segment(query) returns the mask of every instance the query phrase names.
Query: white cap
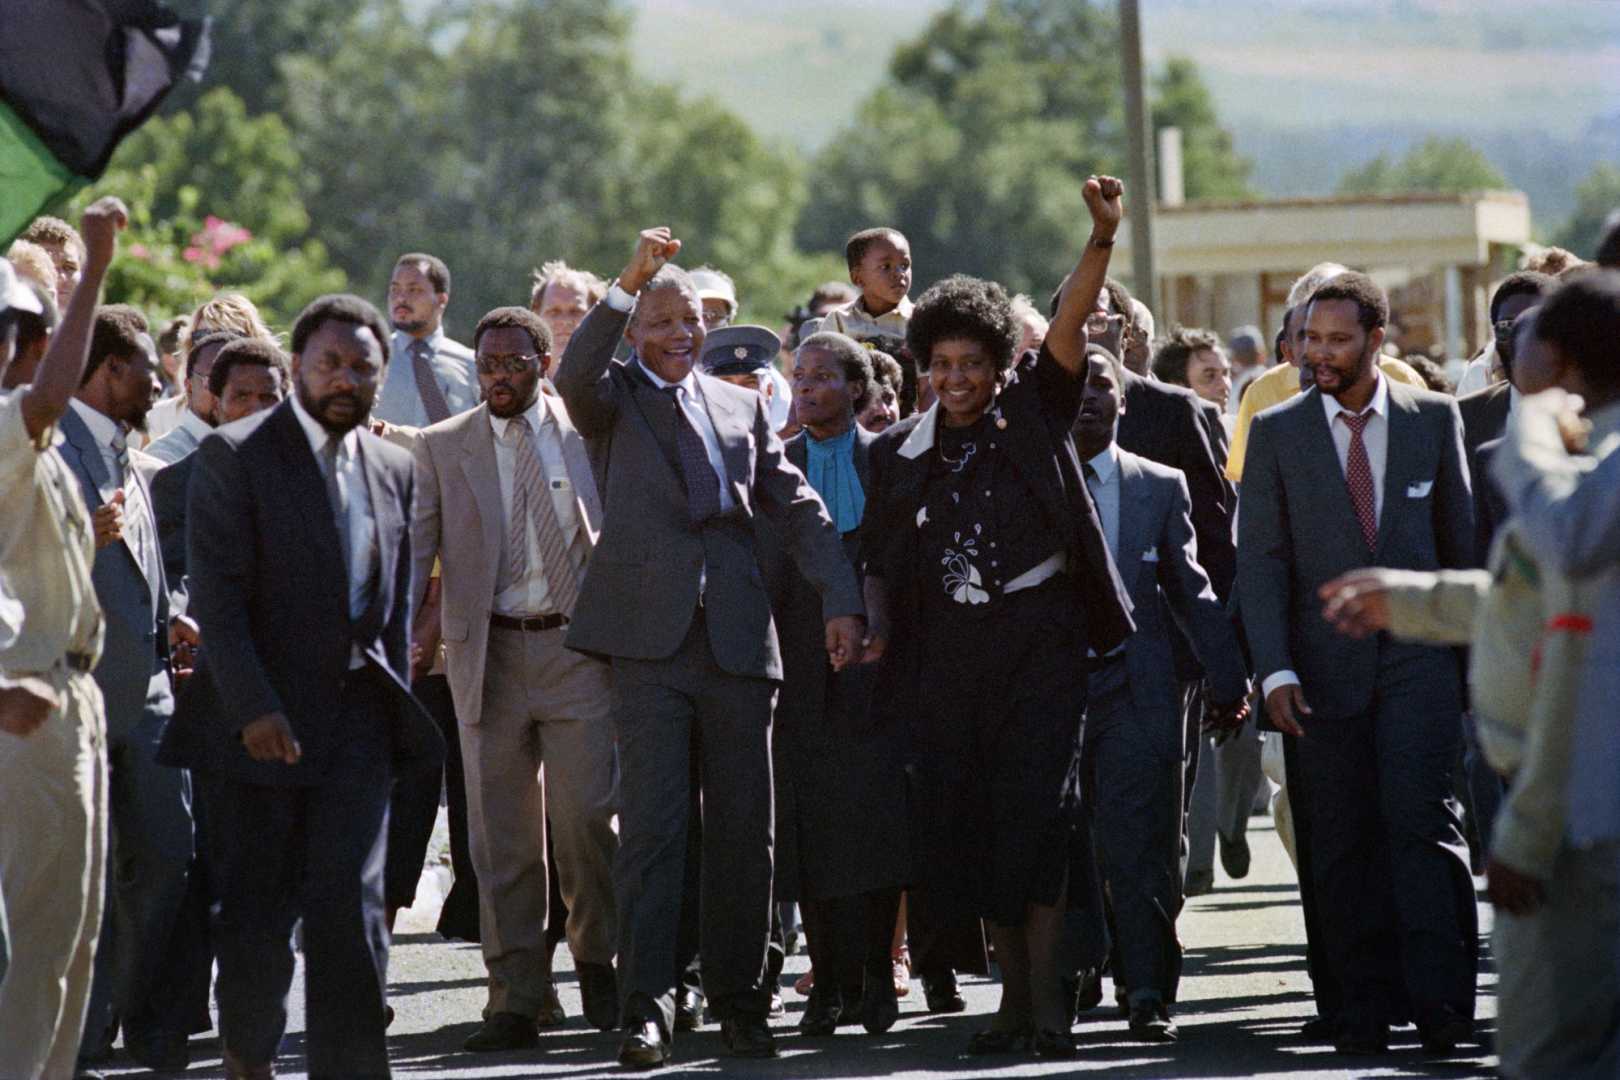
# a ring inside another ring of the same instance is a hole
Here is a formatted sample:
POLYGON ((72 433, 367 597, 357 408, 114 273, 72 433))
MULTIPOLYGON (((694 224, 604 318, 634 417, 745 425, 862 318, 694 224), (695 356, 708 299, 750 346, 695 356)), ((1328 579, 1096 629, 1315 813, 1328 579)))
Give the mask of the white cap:
POLYGON ((29 286, 19 278, 11 262, 4 257, 0 257, 0 312, 15 308, 34 314, 43 314, 43 306, 39 298, 29 286))
POLYGON ((699 269, 690 272, 690 276, 697 289, 699 300, 720 299, 726 302, 734 314, 738 306, 734 284, 725 276, 711 270, 699 269))

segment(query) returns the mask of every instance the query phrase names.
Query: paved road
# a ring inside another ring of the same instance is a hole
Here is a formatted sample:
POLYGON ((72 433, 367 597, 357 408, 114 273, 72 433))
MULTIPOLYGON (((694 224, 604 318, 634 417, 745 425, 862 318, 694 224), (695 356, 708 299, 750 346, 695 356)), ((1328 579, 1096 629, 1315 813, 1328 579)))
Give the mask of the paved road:
MULTIPOLYGON (((787 988, 788 1018, 778 1024, 782 1056, 777 1062, 739 1062, 723 1057, 717 1026, 680 1039, 674 1066, 657 1075, 781 1078, 860 1077, 1022 1077, 1104 1073, 1123 1078, 1210 1077, 1316 1078, 1337 1077, 1485 1077, 1495 1061, 1479 1050, 1439 1061, 1421 1054, 1412 1029, 1396 1032, 1397 1048, 1385 1058, 1341 1059, 1325 1048, 1301 1045, 1290 1038, 1312 1011, 1303 955, 1303 933, 1292 869, 1266 817, 1252 820, 1253 869, 1241 883, 1219 876, 1214 893, 1192 900, 1179 925, 1188 951, 1178 1017, 1183 1039, 1173 1048, 1133 1043, 1112 1010, 1092 1012, 1076 1030, 1082 1054, 1071 1062, 967 1058, 959 1050, 994 1008, 999 988, 992 980, 967 979, 968 1014, 944 1019, 923 1012, 920 984, 903 1004, 900 1024, 881 1038, 855 1033, 811 1041, 791 1034, 804 1001, 787 988)), ((431 933, 436 891, 428 879, 417 908, 405 914, 392 956, 391 999, 399 1014, 389 1034, 396 1077, 556 1077, 571 1080, 626 1075, 614 1066, 617 1038, 584 1027, 572 971, 559 974, 564 1004, 574 1018, 563 1032, 543 1035, 540 1051, 478 1057, 460 1052, 461 1042, 476 1026, 483 999, 483 969, 477 946, 445 943, 431 933)), ((301 1077, 302 994, 296 991, 280 1075, 301 1077)), ((221 1076, 217 1041, 212 1036, 193 1040, 196 1063, 186 1075, 210 1079, 221 1076)), ((1493 974, 1481 980, 1482 1028, 1489 1032, 1495 1010, 1493 974)), ((807 959, 790 957, 784 984, 803 972, 807 959)), ((125 1060, 111 1068, 114 1075, 140 1075, 125 1060)))

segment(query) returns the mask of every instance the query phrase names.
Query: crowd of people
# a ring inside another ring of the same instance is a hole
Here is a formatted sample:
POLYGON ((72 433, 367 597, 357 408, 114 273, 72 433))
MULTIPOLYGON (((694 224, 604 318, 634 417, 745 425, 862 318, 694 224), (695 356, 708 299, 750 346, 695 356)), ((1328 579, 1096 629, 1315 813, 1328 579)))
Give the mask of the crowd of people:
POLYGON ((424 251, 398 257, 383 310, 352 294, 319 297, 288 328, 269 327, 246 296, 226 292, 158 329, 136 307, 99 302, 127 210, 107 197, 72 225, 40 217, 0 262, 0 925, 0 1077, 89 1077, 115 1046, 149 1069, 184 1070, 215 1001, 228 1075, 272 1077, 300 949, 311 1076, 388 1076, 388 950, 397 913, 412 904, 443 797, 455 877, 437 931, 482 946, 489 994, 466 1052, 525 1051, 569 1021, 552 974, 557 945, 568 943, 587 1024, 614 1035, 624 1067, 664 1066, 678 1035, 715 1021, 730 1054, 773 1058, 785 951, 804 940, 802 1034, 888 1031, 917 978, 929 1013, 963 1012, 958 974, 998 972, 1001 999, 966 1054, 1074 1057, 1073 1023, 1111 990, 1129 1039, 1175 1042, 1183 903, 1212 887, 1215 852, 1232 878, 1249 873, 1248 817, 1267 795, 1298 880, 1316 1014, 1300 1034, 1348 1055, 1380 1055, 1405 1025, 1436 1055, 1475 1043, 1480 953, 1475 874, 1494 901, 1500 1067, 1508 1077, 1620 1076, 1620 737, 1614 726, 1620 531, 1620 219, 1594 263, 1514 271, 1493 287, 1490 344, 1465 370, 1481 388, 1454 399, 1437 365, 1393 356, 1389 297, 1366 273, 1324 262, 1298 278, 1276 332, 1166 328, 1108 272, 1124 187, 1106 175, 1084 183, 1091 230, 1046 304, 965 275, 943 277, 913 300, 910 242, 885 226, 849 238, 849 281, 825 284, 780 329, 738 324, 738 289, 722 268, 681 269, 670 229, 647 228, 614 279, 552 261, 536 271, 526 303, 484 312, 463 343, 446 332, 451 269, 424 251))

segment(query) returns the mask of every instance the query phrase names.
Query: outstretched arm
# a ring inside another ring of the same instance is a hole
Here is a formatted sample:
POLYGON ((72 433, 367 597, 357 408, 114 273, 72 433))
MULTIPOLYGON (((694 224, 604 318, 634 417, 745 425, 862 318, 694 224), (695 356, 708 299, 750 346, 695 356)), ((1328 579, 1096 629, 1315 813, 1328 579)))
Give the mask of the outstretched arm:
POLYGON ((1092 176, 1086 182, 1083 193, 1091 218, 1092 229, 1078 264, 1063 283, 1057 311, 1051 323, 1046 340, 1047 350, 1058 363, 1072 375, 1079 376, 1084 366, 1086 340, 1084 325, 1088 313, 1094 309, 1105 282, 1115 236, 1123 211, 1123 182, 1110 176, 1092 176))
POLYGON ((80 223, 87 254, 80 281, 70 298, 60 324, 52 335, 33 382, 22 401, 22 414, 30 437, 37 439, 59 419, 81 382, 90 347, 94 315, 102 283, 116 251, 116 233, 127 225, 128 213, 121 200, 110 196, 96 200, 85 212, 80 223))

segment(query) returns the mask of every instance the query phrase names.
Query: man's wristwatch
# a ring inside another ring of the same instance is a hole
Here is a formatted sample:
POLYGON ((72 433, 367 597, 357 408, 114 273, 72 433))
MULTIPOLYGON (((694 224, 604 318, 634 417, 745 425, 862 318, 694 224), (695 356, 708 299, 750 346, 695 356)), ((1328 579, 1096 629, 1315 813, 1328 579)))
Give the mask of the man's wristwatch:
POLYGON ((1089 243, 1093 246, 1104 249, 1110 248, 1114 246, 1116 241, 1113 237, 1103 238, 1098 237, 1096 234, 1092 234, 1089 239, 1089 243))

